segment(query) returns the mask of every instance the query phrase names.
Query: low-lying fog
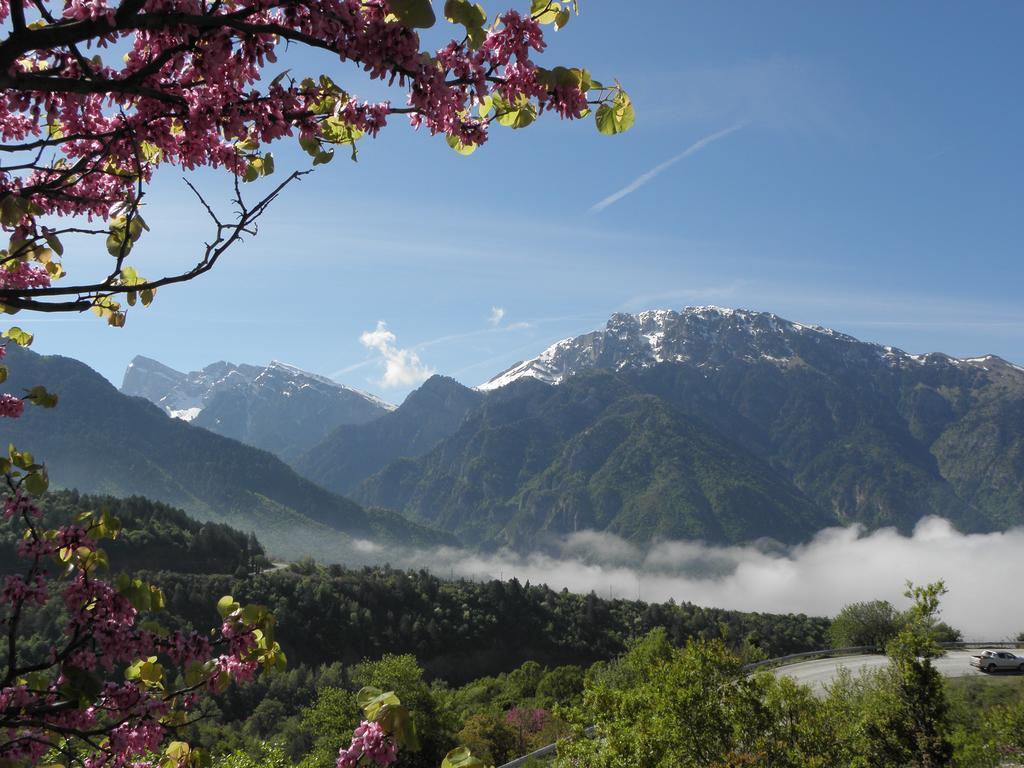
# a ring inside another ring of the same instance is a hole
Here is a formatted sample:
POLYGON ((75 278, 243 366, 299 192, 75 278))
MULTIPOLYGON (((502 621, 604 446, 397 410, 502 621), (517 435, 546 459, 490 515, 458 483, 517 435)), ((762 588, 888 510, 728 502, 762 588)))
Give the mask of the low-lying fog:
MULTIPOLYGON (((709 546, 696 542, 662 541, 643 549, 611 534, 590 531, 573 534, 559 543, 559 555, 541 554, 522 555, 506 550, 486 555, 448 547, 396 557, 392 549, 386 558, 396 567, 425 567, 440 575, 477 579, 512 578, 581 593, 594 591, 600 596, 663 602, 672 598, 705 606, 768 612, 788 612, 830 616, 850 602, 885 598, 901 608, 909 603, 903 596, 905 582, 925 583, 944 578, 949 591, 943 602, 943 618, 963 632, 965 639, 990 640, 1011 639, 1024 629, 1019 590, 1024 589, 1024 528, 992 534, 961 534, 945 519, 930 517, 920 521, 909 538, 887 528, 867 534, 857 527, 824 529, 808 544, 791 547, 770 543, 741 546, 709 546)), ((362 547, 364 555, 370 555, 375 545, 362 547)))

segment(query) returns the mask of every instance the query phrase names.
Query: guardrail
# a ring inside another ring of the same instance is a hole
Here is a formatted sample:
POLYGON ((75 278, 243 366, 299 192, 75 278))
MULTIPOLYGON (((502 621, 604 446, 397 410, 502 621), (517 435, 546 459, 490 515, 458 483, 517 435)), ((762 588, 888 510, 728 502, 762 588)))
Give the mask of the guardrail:
MULTIPOLYGON (((884 653, 884 647, 879 645, 868 645, 851 647, 826 649, 797 653, 744 665, 743 671, 751 671, 767 666, 781 666, 787 663, 822 658, 869 653, 884 653)), ((1020 648, 1024 643, 1009 641, 956 641, 938 643, 941 647, 949 649, 990 648, 1020 648)))
MULTIPOLYGON (((882 645, 867 645, 841 648, 834 648, 791 654, 748 664, 741 667, 745 673, 769 666, 781 666, 793 662, 838 656, 846 656, 869 653, 879 653, 885 651, 882 645)), ((952 649, 991 648, 1024 648, 1024 643, 1009 641, 957 641, 955 642, 939 642, 940 647, 952 649)), ((557 742, 548 745, 504 764, 497 768, 520 768, 530 760, 545 757, 555 753, 557 749, 557 742)), ((589 726, 582 731, 585 736, 591 736, 595 731, 595 726, 589 726)))

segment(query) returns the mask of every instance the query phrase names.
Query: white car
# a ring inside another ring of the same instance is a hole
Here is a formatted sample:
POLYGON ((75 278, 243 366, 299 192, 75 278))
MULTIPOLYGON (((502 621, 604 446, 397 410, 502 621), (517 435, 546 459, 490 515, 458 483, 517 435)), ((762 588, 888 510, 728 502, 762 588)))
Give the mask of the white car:
POLYGON ((1024 657, 1018 656, 1008 651, 998 650, 986 650, 971 657, 970 664, 986 672, 991 673, 1002 670, 1008 670, 1024 672, 1024 657))

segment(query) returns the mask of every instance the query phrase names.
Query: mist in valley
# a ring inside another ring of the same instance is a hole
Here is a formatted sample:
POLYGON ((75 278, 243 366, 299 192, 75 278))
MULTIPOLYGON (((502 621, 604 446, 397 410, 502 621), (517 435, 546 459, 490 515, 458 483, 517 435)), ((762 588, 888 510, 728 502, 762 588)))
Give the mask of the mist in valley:
POLYGON ((441 576, 476 580, 511 579, 609 598, 638 599, 650 602, 685 601, 704 606, 753 611, 832 616, 847 603, 884 598, 901 608, 910 603, 903 595, 907 579, 919 584, 944 579, 949 591, 943 601, 942 618, 963 632, 965 640, 1009 640, 1024 630, 1024 618, 1016 609, 1016 591, 1024 581, 1024 527, 1000 533, 961 534, 945 519, 930 516, 920 521, 909 537, 888 528, 867 533, 859 527, 825 529, 804 545, 785 547, 767 540, 744 546, 714 546, 692 541, 661 541, 642 548, 612 534, 589 531, 578 532, 555 543, 554 552, 521 554, 505 549, 490 554, 449 547, 428 550, 402 551, 359 542, 360 560, 386 562, 398 568, 425 568, 441 576))

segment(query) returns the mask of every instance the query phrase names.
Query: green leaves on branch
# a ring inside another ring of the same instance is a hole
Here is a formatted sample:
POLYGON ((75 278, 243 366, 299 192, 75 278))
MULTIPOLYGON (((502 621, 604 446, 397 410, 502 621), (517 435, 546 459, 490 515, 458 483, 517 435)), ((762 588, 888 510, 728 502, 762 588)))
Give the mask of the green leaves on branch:
POLYGON ((26 216, 33 216, 42 212, 40 208, 30 200, 7 192, 0 200, 0 225, 11 227, 16 226, 22 222, 26 216))
POLYGON ((611 100, 600 105, 595 114, 595 120, 599 132, 606 135, 614 135, 628 131, 635 123, 635 112, 628 94, 623 90, 617 89, 614 96, 611 100))
POLYGON ((252 182, 259 178, 273 174, 275 168, 273 154, 269 152, 264 155, 250 158, 249 163, 245 172, 242 177, 243 182, 252 182))
POLYGON ((390 17, 411 28, 430 28, 435 24, 436 18, 430 0, 389 0, 388 5, 391 12, 390 17))
POLYGON ((9 339, 20 346, 27 347, 31 345, 34 339, 33 334, 24 331, 20 328, 15 326, 8 329, 1 334, 3 338, 9 339))
MULTIPOLYGON (((286 666, 286 656, 274 638, 274 617, 264 606, 253 604, 243 606, 230 595, 221 598, 217 604, 217 611, 225 623, 233 623, 237 632, 250 632, 256 644, 244 657, 246 661, 254 661, 267 670, 283 670, 286 666)), ((226 687, 228 680, 219 681, 226 687)))
POLYGON ((209 768, 212 764, 212 759, 208 752, 202 748, 194 747, 183 741, 171 741, 158 763, 159 768, 209 768))
POLYGON ((571 88, 577 88, 584 93, 594 90, 601 90, 605 88, 601 83, 593 79, 589 71, 581 68, 572 68, 557 66, 551 69, 538 68, 537 79, 539 83, 550 89, 558 87, 571 88))
POLYGON ((346 145, 351 146, 351 160, 357 160, 356 142, 364 135, 362 131, 350 125, 335 114, 338 107, 348 102, 350 96, 344 91, 327 75, 321 75, 318 82, 309 77, 301 82, 302 88, 317 99, 311 103, 310 108, 315 114, 325 116, 319 121, 320 136, 300 136, 299 145, 312 158, 314 166, 330 163, 336 151, 332 148, 325 149, 323 144, 346 145))
POLYGON ((474 50, 479 49, 486 38, 487 32, 485 28, 487 21, 487 15, 482 5, 472 3, 467 0, 447 0, 444 7, 444 16, 450 23, 462 25, 465 29, 469 47, 474 50))
POLYGON ((499 94, 495 93, 491 95, 495 116, 500 125, 517 129, 523 128, 533 123, 537 116, 537 108, 531 100, 523 94, 519 95, 514 103, 510 103, 499 94))
POLYGON ((160 588, 145 582, 139 579, 135 579, 125 574, 119 574, 114 582, 118 591, 129 600, 135 609, 139 611, 162 611, 166 605, 164 596, 160 588))
POLYGON ((109 222, 109 233, 105 243, 110 256, 119 257, 126 256, 131 250, 134 244, 141 236, 143 231, 149 231, 149 227, 141 216, 136 208, 131 208, 129 213, 115 216, 109 222))
POLYGON ((107 319, 109 325, 116 327, 123 327, 126 319, 125 313, 120 311, 120 303, 112 299, 108 296, 97 296, 93 300, 91 311, 98 316, 107 319))
POLYGON ((366 686, 357 693, 357 703, 364 710, 365 719, 379 723, 384 730, 392 735, 400 748, 415 751, 421 748, 409 710, 401 704, 400 700, 393 691, 384 692, 377 688, 366 686))
MULTIPOLYGON (((554 24, 557 31, 562 28, 568 23, 571 16, 570 10, 566 6, 571 4, 554 0, 532 0, 530 14, 539 24, 554 24)), ((577 3, 573 0, 571 5, 573 10, 578 13, 577 3)))
POLYGON ((158 661, 156 655, 145 659, 140 659, 128 667, 125 671, 125 679, 138 682, 146 688, 160 690, 164 689, 165 668, 158 661))
POLYGON ((47 391, 45 387, 41 385, 37 385, 26 390, 26 394, 22 399, 37 406, 45 408, 52 408, 56 406, 58 402, 58 395, 47 391))
POLYGON ((88 530, 93 539, 115 539, 122 530, 121 520, 105 509, 98 514, 91 511, 84 511, 75 516, 75 522, 80 524, 88 530))
POLYGON ((30 494, 39 495, 46 492, 49 483, 47 470, 44 465, 36 463, 32 454, 27 451, 18 451, 14 445, 10 443, 6 457, 0 456, 0 474, 9 474, 14 468, 22 472, 22 485, 30 494))
MULTIPOLYGON (((144 278, 140 276, 134 268, 129 266, 122 268, 117 284, 121 286, 128 287, 145 285, 148 281, 144 278)), ((126 299, 129 305, 134 306, 140 299, 143 306, 148 306, 151 304, 156 292, 155 288, 144 288, 140 291, 130 290, 126 292, 126 299)))

